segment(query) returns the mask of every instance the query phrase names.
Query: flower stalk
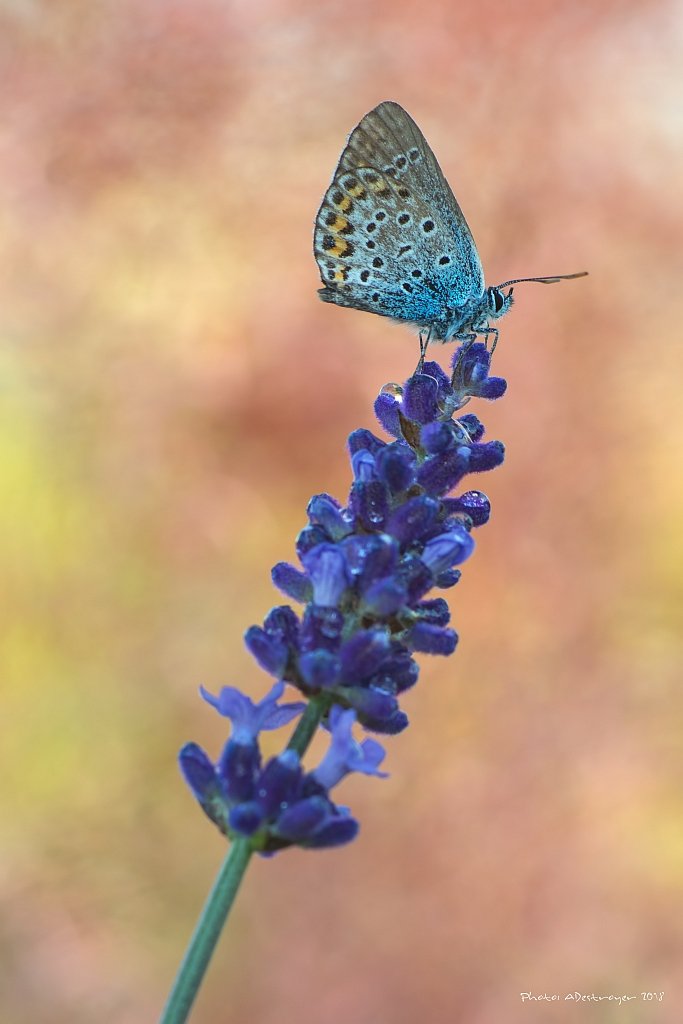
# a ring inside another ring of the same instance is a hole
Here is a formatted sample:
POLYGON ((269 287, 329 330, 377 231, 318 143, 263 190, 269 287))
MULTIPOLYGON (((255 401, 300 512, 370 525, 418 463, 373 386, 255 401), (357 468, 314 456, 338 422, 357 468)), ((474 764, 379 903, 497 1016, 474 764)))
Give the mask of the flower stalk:
POLYGON ((506 381, 489 375, 491 354, 482 343, 468 343, 456 349, 450 378, 436 362, 428 362, 402 386, 386 386, 375 401, 375 417, 392 440, 385 441, 363 427, 350 434, 348 445, 354 477, 346 507, 327 494, 316 494, 307 505, 308 522, 295 541, 300 567, 283 561, 272 568, 273 583, 290 599, 304 606, 299 614, 288 604, 272 608, 261 626, 250 626, 245 635, 246 645, 260 666, 276 680, 269 693, 257 703, 234 687, 225 686, 217 696, 201 688, 203 699, 231 722, 231 734, 216 763, 195 743, 187 743, 178 754, 182 774, 204 812, 230 841, 230 851, 205 906, 160 1023, 181 1024, 186 1020, 252 853, 267 857, 290 846, 317 849, 342 845, 356 838, 360 826, 347 808, 336 804, 330 792, 352 771, 381 778, 385 749, 374 737, 354 738, 356 726, 374 734, 396 735, 409 725, 401 696, 416 684, 420 672, 415 654, 451 655, 458 642, 446 600, 429 592, 453 588, 460 578, 460 567, 475 549, 472 533, 489 519, 490 503, 482 492, 471 489, 452 494, 467 474, 490 470, 504 461, 504 447, 499 441, 483 441, 484 426, 475 415, 460 413, 471 398, 498 399, 506 390, 506 381), (263 764, 259 740, 262 731, 280 728, 297 718, 299 722, 282 752, 263 764), (306 771, 301 760, 319 727, 329 732, 329 749, 318 766, 306 771), (286 685, 305 699, 281 703, 286 685))
POLYGON ((234 841, 231 845, 200 916, 177 975, 167 1003, 160 1019, 160 1024, 184 1024, 188 1017, 244 875, 253 851, 249 840, 241 838, 234 841))

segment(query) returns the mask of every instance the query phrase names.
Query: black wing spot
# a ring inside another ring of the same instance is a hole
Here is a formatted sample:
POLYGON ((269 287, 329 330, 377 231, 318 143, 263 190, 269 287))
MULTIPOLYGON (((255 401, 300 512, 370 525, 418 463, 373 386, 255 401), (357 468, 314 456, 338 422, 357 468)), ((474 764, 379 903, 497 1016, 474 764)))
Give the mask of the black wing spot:
POLYGON ((434 230, 435 224, 431 219, 428 219, 423 222, 422 226, 424 233, 428 233, 434 230))
POLYGON ((333 249, 336 243, 334 237, 330 234, 323 236, 322 244, 322 248, 327 251, 333 249))
POLYGON ((449 264, 451 261, 450 257, 446 256, 442 256, 439 260, 439 264, 443 266, 449 264))
POLYGON ((406 166, 407 162, 406 157, 402 155, 396 158, 395 163, 397 168, 402 169, 406 166))
POLYGON ((377 226, 375 222, 371 222, 366 225, 366 230, 370 233, 374 231, 375 231, 377 226))
POLYGON ((376 292, 372 294, 371 299, 375 303, 379 301, 380 295, 376 292))
POLYGON ((367 270, 363 270, 360 275, 360 277, 361 281, 366 282, 367 282, 370 276, 370 272, 367 270))
POLYGON ((377 268, 381 268, 384 264, 384 261, 380 258, 382 257, 375 257, 372 262, 373 267, 377 268))
POLYGON ((366 242, 366 247, 369 249, 374 249, 376 248, 376 244, 374 241, 370 240, 371 241, 366 242))
POLYGON ((409 222, 410 216, 404 213, 398 216, 397 221, 401 226, 409 222))
POLYGON ((406 253, 407 252, 412 248, 410 245, 404 245, 399 249, 398 254, 399 257, 406 253))
POLYGON ((414 148, 409 151, 409 158, 414 164, 419 158, 419 150, 416 148, 414 148))
POLYGON ((403 282, 402 285, 403 290, 409 293, 413 293, 413 287, 410 283, 406 282, 403 282))
POLYGON ((383 173, 391 177, 396 177, 397 173, 396 168, 392 165, 384 168, 383 173))
POLYGON ((412 276, 415 278, 421 278, 422 276, 422 272, 418 269, 416 269, 412 271, 412 276))
POLYGON ((405 199, 410 197, 410 191, 403 186, 397 189, 397 192, 400 197, 405 199))
POLYGON ((385 219, 387 214, 383 211, 379 211, 376 215, 376 219, 377 221, 381 221, 385 219))

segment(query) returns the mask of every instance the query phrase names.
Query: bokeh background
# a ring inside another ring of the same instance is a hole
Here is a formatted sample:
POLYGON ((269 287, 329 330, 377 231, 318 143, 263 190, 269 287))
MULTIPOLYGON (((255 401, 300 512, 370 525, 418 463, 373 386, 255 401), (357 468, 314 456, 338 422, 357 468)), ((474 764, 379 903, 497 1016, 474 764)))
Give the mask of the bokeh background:
POLYGON ((271 564, 290 557, 312 492, 347 493, 346 433, 373 424, 372 402, 380 387, 413 371, 416 337, 383 319, 319 304, 311 241, 313 217, 350 128, 379 100, 395 98, 412 113, 430 140, 474 230, 489 280, 589 269, 590 278, 553 287, 525 286, 503 328, 494 371, 510 379, 505 400, 476 410, 509 450, 505 466, 481 481, 495 509, 451 601, 461 646, 452 660, 424 659, 420 684, 406 700, 412 728, 389 743, 389 781, 350 779, 340 793, 363 823, 358 842, 340 851, 289 854, 253 864, 192 1019, 198 1023, 519 1024, 530 1021, 679 1022, 683 1017, 683 817, 681 739, 682 481, 681 208, 683 12, 681 4, 652 0, 307 3, 303 0, 111 0, 101 3, 6 0, 0 6, 0 234, 3 252, 0 279, 0 555, 2 638, 0 1018, 4 1024, 136 1024, 156 1018, 225 846, 185 790, 174 764, 178 747, 193 738, 218 755, 226 726, 197 696, 197 687, 237 684, 259 699, 270 682, 243 651, 242 632, 279 600, 268 579, 271 564), (521 1004, 523 993, 637 994, 628 1005, 521 1004))

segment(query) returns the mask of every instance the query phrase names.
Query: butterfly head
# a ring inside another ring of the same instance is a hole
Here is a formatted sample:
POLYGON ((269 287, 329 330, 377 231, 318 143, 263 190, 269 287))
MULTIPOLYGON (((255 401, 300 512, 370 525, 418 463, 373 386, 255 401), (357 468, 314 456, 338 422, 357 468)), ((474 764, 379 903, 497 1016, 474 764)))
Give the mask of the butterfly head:
POLYGON ((501 286, 491 286, 486 289, 485 295, 487 314, 488 318, 492 319, 496 319, 501 317, 508 312, 513 302, 513 290, 512 286, 507 294, 503 291, 501 286))

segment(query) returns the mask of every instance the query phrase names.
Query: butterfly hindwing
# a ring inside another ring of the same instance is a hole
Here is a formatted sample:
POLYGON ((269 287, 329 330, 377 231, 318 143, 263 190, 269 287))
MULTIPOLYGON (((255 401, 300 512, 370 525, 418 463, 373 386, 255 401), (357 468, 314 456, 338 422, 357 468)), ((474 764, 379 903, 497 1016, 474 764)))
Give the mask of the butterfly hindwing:
POLYGON ((438 316, 440 305, 438 290, 419 267, 424 261, 424 254, 406 229, 415 221, 415 213, 407 205, 404 187, 372 167, 360 167, 336 177, 325 196, 317 219, 314 248, 324 286, 320 296, 325 300, 416 323, 438 316))

